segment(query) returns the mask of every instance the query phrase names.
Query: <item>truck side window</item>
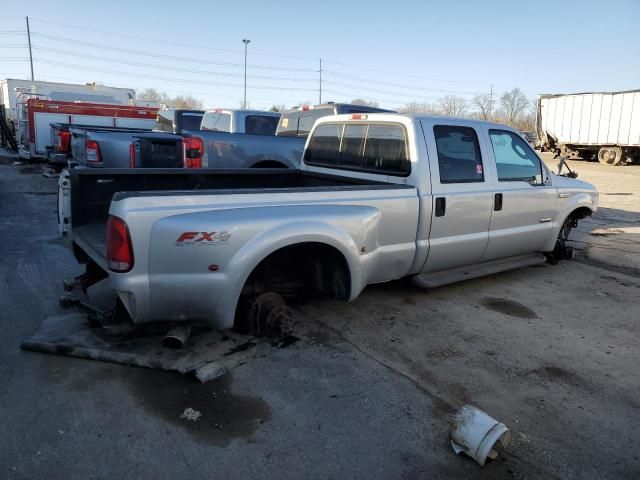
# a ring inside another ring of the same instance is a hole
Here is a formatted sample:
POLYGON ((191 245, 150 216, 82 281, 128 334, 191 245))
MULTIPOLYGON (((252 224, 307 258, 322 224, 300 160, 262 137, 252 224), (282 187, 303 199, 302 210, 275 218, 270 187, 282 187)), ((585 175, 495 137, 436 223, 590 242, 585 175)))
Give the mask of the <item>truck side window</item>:
POLYGON ((298 136, 298 129, 299 112, 290 112, 285 114, 281 117, 278 129, 278 136, 298 136))
POLYGON ((192 113, 186 112, 181 114, 181 121, 182 125, 181 126, 183 130, 200 130, 203 116, 203 114, 199 113, 192 113))
POLYGON ((440 183, 461 183, 484 182, 483 166, 477 134, 473 128, 460 126, 439 125, 434 127, 438 158, 440 183))
POLYGON ((534 185, 543 185, 542 168, 539 159, 531 149, 525 140, 521 136, 509 131, 491 129, 489 133, 494 153, 497 169, 499 181, 524 181, 534 185))
POLYGON ((408 175, 410 172, 410 164, 407 153, 405 134, 404 130, 401 126, 395 125, 388 125, 370 124, 367 132, 366 141, 364 149, 364 163, 363 168, 368 171, 385 172, 398 175, 408 175))
POLYGON ((256 115, 248 115, 245 119, 245 134, 264 135, 274 135, 280 118, 276 116, 256 115))
POLYGON ((226 132, 230 132, 231 122, 231 115, 223 113, 215 112, 206 112, 203 118, 202 125, 202 130, 217 131, 226 132))
POLYGON ((305 111, 301 111, 299 119, 297 133, 298 136, 307 136, 310 132, 315 123, 319 118, 329 115, 333 113, 332 109, 324 108, 320 109, 312 109, 305 111))
POLYGON ((337 168, 340 156, 339 151, 343 126, 339 124, 326 124, 318 127, 314 133, 305 152, 305 162, 322 166, 333 167, 337 168))

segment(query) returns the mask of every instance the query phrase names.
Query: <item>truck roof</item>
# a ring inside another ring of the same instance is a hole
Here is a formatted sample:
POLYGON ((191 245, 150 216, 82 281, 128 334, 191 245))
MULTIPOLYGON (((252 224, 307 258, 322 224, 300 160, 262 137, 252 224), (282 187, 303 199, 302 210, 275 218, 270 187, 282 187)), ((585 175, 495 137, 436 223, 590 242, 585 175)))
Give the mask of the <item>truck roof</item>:
POLYGON ((211 109, 207 109, 204 113, 235 113, 258 114, 274 116, 280 116, 281 114, 280 112, 276 112, 268 111, 253 109, 238 109, 216 108, 211 109))
POLYGON ((348 107, 356 109, 360 111, 367 112, 394 112, 390 110, 377 107, 367 105, 363 105, 344 103, 328 102, 320 104, 312 105, 304 105, 297 106, 283 112, 283 114, 308 110, 320 109, 333 108, 348 107))
POLYGON ((315 126, 322 124, 329 123, 351 121, 364 121, 395 122, 407 125, 416 120, 441 121, 445 121, 448 123, 452 121, 458 122, 465 125, 488 125, 504 129, 514 130, 510 127, 503 124, 482 120, 456 117, 405 113, 379 113, 343 114, 323 117, 317 120, 315 126))

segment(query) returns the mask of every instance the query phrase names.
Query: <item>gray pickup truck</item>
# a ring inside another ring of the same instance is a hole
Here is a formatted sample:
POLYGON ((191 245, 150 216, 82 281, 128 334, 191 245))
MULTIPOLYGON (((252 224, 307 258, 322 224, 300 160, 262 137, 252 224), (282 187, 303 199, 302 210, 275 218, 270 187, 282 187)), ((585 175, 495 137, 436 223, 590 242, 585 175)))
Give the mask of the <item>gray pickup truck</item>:
POLYGON ((324 295, 350 302, 369 284, 412 276, 422 287, 432 287, 544 261, 555 262, 571 253, 565 243, 576 222, 597 210, 598 192, 591 184, 551 173, 519 133, 506 125, 464 119, 393 114, 356 114, 321 118, 312 129, 299 170, 118 170, 76 169, 60 178, 60 230, 71 239, 78 260, 106 276, 134 323, 203 321, 219 328, 255 329, 270 319, 268 311, 282 299, 324 295), (259 312, 257 319, 238 312, 259 312))
POLYGON ((182 130, 199 128, 204 111, 183 109, 166 109, 159 112, 155 130, 128 128, 70 126, 68 130, 71 136, 70 143, 71 160, 80 166, 98 168, 183 168, 182 130))
POLYGON ((305 105, 283 112, 276 130, 276 135, 280 136, 297 137, 306 138, 317 120, 325 116, 345 114, 370 113, 392 113, 392 111, 375 107, 363 105, 330 102, 329 103, 314 105, 305 105))
POLYGON ((281 114, 276 112, 270 112, 251 110, 237 110, 215 109, 205 112, 199 132, 184 132, 184 149, 185 167, 193 168, 297 168, 300 163, 305 139, 277 137, 275 133, 281 114))

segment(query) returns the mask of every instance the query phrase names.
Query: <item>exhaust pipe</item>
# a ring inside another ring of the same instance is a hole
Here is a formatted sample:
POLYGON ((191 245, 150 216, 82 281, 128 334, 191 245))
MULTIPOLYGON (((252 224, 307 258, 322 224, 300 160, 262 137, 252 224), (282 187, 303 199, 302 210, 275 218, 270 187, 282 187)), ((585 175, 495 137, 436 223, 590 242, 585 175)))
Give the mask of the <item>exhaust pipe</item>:
POLYGON ((162 340, 162 345, 167 348, 179 349, 183 348, 189 339, 191 332, 191 325, 176 325, 171 327, 167 333, 162 340))

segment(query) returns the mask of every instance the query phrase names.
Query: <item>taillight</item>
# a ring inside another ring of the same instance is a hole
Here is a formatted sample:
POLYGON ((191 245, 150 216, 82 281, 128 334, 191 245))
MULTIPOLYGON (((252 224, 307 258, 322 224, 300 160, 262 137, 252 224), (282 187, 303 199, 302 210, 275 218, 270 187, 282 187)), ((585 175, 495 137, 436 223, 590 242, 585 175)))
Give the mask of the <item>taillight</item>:
POLYGON ((204 148, 203 147, 203 143, 201 139, 194 137, 183 137, 183 144, 184 164, 185 168, 202 168, 202 160, 204 148))
POLYGON ((134 143, 130 143, 129 150, 130 159, 129 160, 129 167, 131 168, 135 168, 136 164, 135 159, 135 147, 134 143))
POLYGON ((102 161, 99 146, 97 141, 90 140, 86 142, 86 157, 87 163, 98 164, 102 163, 102 161))
POLYGON ((59 145, 58 147, 59 151, 67 153, 69 150, 71 137, 71 133, 67 131, 59 131, 59 145))
POLYGON ((134 263, 133 253, 129 231, 125 222, 120 218, 110 215, 107 224, 107 251, 108 267, 112 272, 123 273, 130 271, 133 267, 134 263))

